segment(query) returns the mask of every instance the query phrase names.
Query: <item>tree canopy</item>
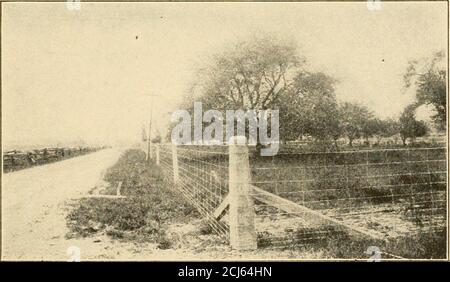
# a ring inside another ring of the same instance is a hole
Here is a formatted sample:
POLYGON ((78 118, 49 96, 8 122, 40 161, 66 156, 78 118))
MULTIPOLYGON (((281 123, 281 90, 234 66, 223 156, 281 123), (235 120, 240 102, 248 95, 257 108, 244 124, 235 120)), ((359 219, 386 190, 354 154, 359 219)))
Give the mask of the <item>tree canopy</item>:
POLYGON ((401 115, 399 120, 400 124, 400 134, 404 145, 406 145, 407 138, 411 138, 412 143, 416 137, 420 137, 425 135, 428 130, 426 124, 422 121, 416 120, 415 109, 416 111, 417 105, 415 104, 411 104, 405 108, 401 115))
MULTIPOLYGON (((331 141, 337 146, 337 139, 346 138, 351 147, 355 139, 364 138, 367 144, 370 138, 375 136, 378 142, 383 138, 401 134, 403 140, 424 135, 427 131, 425 124, 415 119, 415 106, 407 106, 399 120, 378 118, 365 106, 355 103, 337 101, 335 93, 335 88, 338 81, 332 77, 322 72, 314 72, 307 70, 305 58, 301 57, 295 44, 268 36, 260 38, 251 38, 237 43, 224 51, 213 56, 211 61, 198 70, 189 93, 182 105, 192 114, 194 101, 202 102, 203 111, 212 109, 224 112, 228 110, 279 110, 280 141, 292 141, 309 136, 318 141, 331 141)), ((427 65, 426 71, 418 71, 419 62, 412 61, 403 79, 409 88, 413 82, 417 87, 417 105, 421 103, 434 104, 437 110, 437 121, 445 120, 445 73, 437 67, 441 55, 436 55, 433 62, 427 65)), ((245 124, 247 134, 249 128, 245 124)))
POLYGON ((405 75, 404 74, 405 87, 408 88, 415 86, 417 103, 419 105, 425 104, 433 106, 436 112, 434 116, 432 117, 438 129, 444 130, 446 125, 446 84, 445 57, 445 53, 443 50, 432 55, 431 58, 425 58, 421 60, 413 60, 409 62, 405 75))
POLYGON ((292 76, 301 65, 305 61, 298 56, 296 46, 291 43, 281 42, 271 37, 263 37, 239 42, 233 47, 214 57, 211 63, 200 70, 195 86, 200 89, 205 107, 220 109, 239 109, 246 110, 251 109, 260 110, 269 109, 288 88, 292 76))

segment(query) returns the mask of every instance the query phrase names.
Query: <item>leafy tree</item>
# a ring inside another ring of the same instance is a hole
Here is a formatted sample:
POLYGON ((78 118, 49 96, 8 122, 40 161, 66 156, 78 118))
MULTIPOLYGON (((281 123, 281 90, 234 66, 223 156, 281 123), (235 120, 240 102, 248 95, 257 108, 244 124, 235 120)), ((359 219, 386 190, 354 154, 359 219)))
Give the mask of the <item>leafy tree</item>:
POLYGON ((390 118, 389 119, 383 120, 379 120, 379 124, 378 129, 375 135, 377 136, 377 142, 379 143, 381 140, 381 138, 386 138, 394 136, 398 134, 400 130, 400 126, 399 122, 390 118))
POLYGON ((304 135, 308 135, 313 137, 317 140, 336 140, 340 137, 339 126, 339 113, 334 91, 335 80, 323 73, 314 73, 300 72, 294 77, 292 85, 289 90, 282 95, 276 106, 278 106, 280 113, 281 136, 286 140, 294 140, 304 135))
POLYGON ((405 108, 401 115, 399 119, 400 127, 400 133, 403 144, 405 147, 407 138, 410 138, 413 143, 416 137, 420 137, 426 135, 428 129, 425 123, 421 121, 416 120, 415 113, 417 106, 416 104, 411 104, 405 108))
POLYGON ((370 135, 370 137, 375 136, 377 141, 375 142, 380 143, 383 137, 384 138, 391 137, 399 133, 399 123, 396 121, 392 119, 387 119, 385 120, 377 118, 373 118, 368 120, 366 125, 367 129, 366 129, 370 135))
POLYGON ((377 118, 374 118, 372 113, 371 112, 367 112, 366 120, 362 120, 362 135, 366 142, 367 143, 369 142, 369 138, 379 134, 383 131, 383 124, 381 120, 377 118))
POLYGON ((222 53, 215 56, 210 64, 198 71, 199 76, 192 88, 193 91, 200 91, 202 95, 202 101, 205 108, 213 108, 221 110, 232 109, 239 109, 246 110, 250 109, 261 110, 270 109, 274 102, 288 89, 291 77, 304 62, 297 54, 296 46, 288 42, 282 42, 271 37, 262 37, 239 42, 231 48, 222 53))
POLYGON ((425 104, 434 106, 436 113, 432 118, 439 129, 444 130, 446 125, 446 83, 445 58, 445 51, 441 51, 436 53, 429 59, 416 60, 410 61, 406 72, 404 78, 406 88, 408 88, 415 84, 416 90, 416 96, 418 105, 425 104))
POLYGON ((355 103, 345 102, 340 105, 339 109, 340 113, 342 131, 343 135, 347 137, 349 141, 349 145, 352 146, 354 140, 359 138, 362 136, 367 136, 371 134, 371 130, 369 130, 368 121, 372 116, 372 115, 366 107, 355 103))
POLYGON ((379 142, 382 137, 382 134, 385 130, 385 125, 384 121, 378 118, 373 118, 369 115, 369 119, 364 122, 363 121, 363 126, 362 130, 363 136, 367 144, 369 142, 369 138, 372 137, 376 136, 377 138, 377 142, 379 142))
POLYGON ((390 118, 386 120, 382 122, 384 122, 384 127, 383 125, 384 131, 382 132, 382 136, 385 137, 390 137, 399 133, 400 127, 400 126, 399 122, 393 119, 390 118))
MULTIPOLYGON (((189 94, 183 103, 189 112, 193 113, 193 101, 202 102, 203 110, 215 109, 221 111, 224 118, 226 110, 263 110, 276 109, 275 105, 291 86, 293 76, 301 69, 304 59, 297 55, 297 48, 292 42, 282 41, 272 37, 265 37, 253 38, 239 42, 223 52, 215 55, 209 64, 198 70, 196 79, 189 90, 189 94)), ((245 129, 248 133, 248 125, 245 129)), ((259 141, 257 145, 261 149, 259 141)))

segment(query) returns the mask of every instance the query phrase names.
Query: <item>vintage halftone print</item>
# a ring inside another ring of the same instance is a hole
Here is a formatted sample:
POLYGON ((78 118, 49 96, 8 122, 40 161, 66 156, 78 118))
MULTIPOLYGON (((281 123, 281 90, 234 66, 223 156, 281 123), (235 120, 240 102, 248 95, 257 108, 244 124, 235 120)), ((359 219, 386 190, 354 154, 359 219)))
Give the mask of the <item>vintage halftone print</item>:
POLYGON ((205 3, 103 2, 65 1, 48 3, 17 2, 1 3, 1 108, 2 177, 1 192, 1 260, 88 261, 223 260, 379 260, 447 259, 448 242, 447 173, 448 2, 377 2, 205 3))

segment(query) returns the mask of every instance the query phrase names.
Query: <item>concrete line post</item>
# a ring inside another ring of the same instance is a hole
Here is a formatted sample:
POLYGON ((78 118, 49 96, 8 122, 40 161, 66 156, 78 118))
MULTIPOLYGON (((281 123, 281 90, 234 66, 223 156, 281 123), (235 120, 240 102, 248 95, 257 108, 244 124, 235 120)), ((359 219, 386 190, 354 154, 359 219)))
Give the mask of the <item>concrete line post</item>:
POLYGON ((173 179, 175 184, 177 184, 179 180, 178 163, 177 149, 176 144, 172 144, 172 156, 173 174, 173 179))
POLYGON ((246 140, 244 136, 235 136, 230 139, 229 146, 229 215, 230 237, 230 243, 232 248, 238 250, 253 250, 257 248, 257 239, 255 227, 255 216, 253 200, 250 194, 251 189, 250 184, 251 178, 248 151, 246 144, 246 140))
POLYGON ((160 146, 158 143, 156 146, 156 163, 159 167, 160 163, 160 146))

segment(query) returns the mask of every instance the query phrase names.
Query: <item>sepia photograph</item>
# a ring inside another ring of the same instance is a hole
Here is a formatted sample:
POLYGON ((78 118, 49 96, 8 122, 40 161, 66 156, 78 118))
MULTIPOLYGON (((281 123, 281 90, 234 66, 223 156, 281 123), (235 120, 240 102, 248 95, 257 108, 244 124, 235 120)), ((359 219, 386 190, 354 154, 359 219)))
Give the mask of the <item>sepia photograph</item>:
MULTIPOLYGON (((1 2, 1 261, 61 261, 65 262, 142 261, 448 261, 448 153, 447 114, 449 23, 447 1, 226 2, 100 2, 65 0, 53 2, 1 2)), ((221 276, 271 276, 271 268, 230 268, 221 276)), ((209 269, 191 269, 187 265, 177 271, 177 276, 213 277, 215 272, 209 269)))

